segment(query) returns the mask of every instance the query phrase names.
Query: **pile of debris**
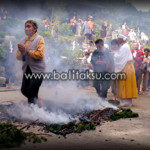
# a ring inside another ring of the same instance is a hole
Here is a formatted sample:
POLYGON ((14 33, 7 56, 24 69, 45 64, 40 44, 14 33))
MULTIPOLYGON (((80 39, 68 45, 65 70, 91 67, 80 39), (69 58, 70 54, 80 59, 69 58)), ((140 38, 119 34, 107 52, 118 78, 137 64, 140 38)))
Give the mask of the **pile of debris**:
POLYGON ((73 121, 67 124, 61 124, 63 125, 57 124, 45 125, 45 128, 44 128, 47 132, 51 132, 56 134, 60 134, 61 135, 66 136, 66 134, 75 133, 81 133, 82 131, 89 130, 95 130, 97 125, 100 125, 106 121, 113 121, 117 120, 121 118, 131 118, 138 117, 138 115, 137 113, 133 113, 131 109, 121 109, 115 110, 111 108, 106 108, 102 110, 95 110, 81 114, 80 113, 79 120, 80 120, 79 122, 73 121))
POLYGON ((5 106, 0 105, 0 120, 3 121, 10 122, 10 121, 14 123, 15 122, 23 123, 27 122, 28 126, 27 124, 26 130, 27 129, 34 124, 35 126, 35 124, 41 127, 44 132, 51 132, 55 134, 59 134, 65 136, 68 134, 73 133, 81 133, 82 131, 89 130, 95 130, 96 126, 99 125, 100 125, 106 121, 113 121, 122 118, 127 118, 138 117, 138 115, 137 113, 133 113, 131 109, 120 109, 116 110, 112 108, 106 108, 97 110, 93 110, 88 112, 80 113, 76 114, 76 118, 77 116, 78 120, 73 120, 67 124, 49 124, 41 123, 40 121, 36 121, 32 122, 25 120, 19 120, 13 117, 6 113, 6 111, 7 107, 11 107, 9 105, 5 105, 5 106))

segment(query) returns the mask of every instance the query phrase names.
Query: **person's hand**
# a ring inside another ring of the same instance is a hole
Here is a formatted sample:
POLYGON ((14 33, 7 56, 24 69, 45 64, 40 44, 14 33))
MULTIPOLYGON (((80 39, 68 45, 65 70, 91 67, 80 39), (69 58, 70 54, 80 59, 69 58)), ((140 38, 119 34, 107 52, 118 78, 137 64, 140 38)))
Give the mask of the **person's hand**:
POLYGON ((19 51, 23 54, 25 53, 25 46, 24 45, 19 43, 18 46, 19 51))
POLYGON ((110 64, 106 64, 106 68, 107 72, 110 72, 110 64))
POLYGON ((96 64, 107 64, 103 61, 98 60, 97 62, 96 60, 96 64))
POLYGON ((90 66, 88 67, 93 67, 91 63, 87 64, 90 66))
POLYGON ((25 45, 19 43, 18 46, 19 51, 23 54, 24 54, 28 52, 28 50, 25 46, 25 45))

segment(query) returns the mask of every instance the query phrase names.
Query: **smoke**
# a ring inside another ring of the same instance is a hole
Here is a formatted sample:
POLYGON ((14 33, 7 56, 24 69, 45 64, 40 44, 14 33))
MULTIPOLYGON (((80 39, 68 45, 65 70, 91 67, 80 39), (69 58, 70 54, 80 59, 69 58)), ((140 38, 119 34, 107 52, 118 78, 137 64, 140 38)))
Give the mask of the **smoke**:
POLYGON ((69 117, 70 116, 63 112, 61 112, 61 110, 57 112, 50 112, 44 109, 45 108, 40 108, 36 105, 33 104, 29 105, 26 103, 17 103, 15 104, 7 110, 7 112, 11 117, 15 117, 17 119, 21 120, 34 121, 38 119, 39 119, 39 122, 46 123, 66 123, 70 121, 69 117))
POLYGON ((39 122, 52 124, 50 123, 59 123, 59 124, 63 123, 67 123, 73 120, 77 120, 78 122, 78 116, 77 114, 86 112, 87 111, 95 110, 99 109, 103 109, 107 107, 114 108, 112 109, 117 109, 117 107, 113 105, 112 105, 106 101, 102 101, 101 99, 96 96, 90 95, 88 95, 86 91, 82 89, 78 89, 76 86, 76 83, 67 83, 66 82, 67 86, 63 83, 63 88, 61 87, 52 88, 52 91, 49 92, 50 94, 45 90, 45 93, 42 94, 44 95, 46 94, 49 99, 45 100, 45 99, 42 101, 43 107, 40 108, 36 105, 32 104, 30 105, 25 102, 16 103, 9 108, 7 109, 7 113, 11 116, 16 118, 20 120, 34 121, 38 119, 39 119, 39 122))
MULTIPOLYGON (((6 111, 12 116, 18 119, 21 119, 33 121, 40 118, 40 122, 47 123, 66 123, 72 120, 76 119, 76 114, 96 109, 102 109, 107 107, 111 107, 117 110, 117 107, 110 104, 106 101, 104 101, 96 96, 90 95, 87 91, 78 88, 78 83, 69 81, 44 81, 40 90, 42 90, 43 106, 44 107, 40 108, 36 105, 29 105, 25 102, 16 103, 6 111)), ((42 20, 46 18, 47 16, 54 17, 54 14, 52 14, 52 7, 54 12, 59 14, 60 19, 73 15, 69 13, 69 9, 73 9, 77 12, 79 12, 77 16, 84 18, 83 20, 92 14, 95 14, 94 19, 95 23, 103 20, 104 19, 111 21, 115 24, 116 20, 113 18, 117 18, 118 23, 117 26, 121 26, 124 20, 122 18, 126 18, 128 10, 124 11, 119 4, 118 9, 114 9, 114 4, 109 6, 105 8, 105 5, 100 5, 103 4, 95 1, 94 0, 91 6, 86 0, 83 2, 75 2, 77 3, 70 2, 75 7, 67 7, 68 11, 64 11, 57 12, 58 9, 56 9, 49 3, 51 7, 50 7, 49 11, 44 9, 44 4, 46 7, 46 1, 40 3, 21 5, 20 3, 20 7, 17 7, 10 1, 11 6, 7 6, 8 11, 14 10, 13 15, 21 19, 23 21, 17 23, 16 25, 11 27, 12 28, 6 26, 5 29, 11 36, 16 36, 18 37, 15 42, 13 41, 11 42, 13 50, 17 50, 17 45, 22 37, 25 37, 24 28, 24 23, 29 17, 34 19, 34 18, 42 20), (103 11, 107 13, 103 14, 103 11), (107 9, 110 7, 112 9, 107 9)), ((45 71, 50 72, 54 70, 54 69, 58 71, 66 71, 71 68, 69 65, 65 64, 66 60, 61 58, 64 54, 67 47, 69 53, 72 53, 72 47, 71 43, 65 42, 61 42, 57 40, 52 41, 45 39, 46 49, 46 54, 45 59, 47 67, 45 71)), ((9 71, 11 71, 15 74, 22 72, 20 64, 17 60, 15 60, 17 72, 14 72, 12 65, 7 64, 11 66, 9 71)), ((43 30, 45 24, 40 24, 39 30, 43 30)), ((12 59, 11 57, 5 62, 8 63, 12 59)), ((135 20, 131 18, 129 21, 135 20)), ((60 4, 58 7, 62 8, 60 4)), ((65 9, 65 3, 63 6, 65 9)), ((21 81, 21 77, 19 80, 21 81)))

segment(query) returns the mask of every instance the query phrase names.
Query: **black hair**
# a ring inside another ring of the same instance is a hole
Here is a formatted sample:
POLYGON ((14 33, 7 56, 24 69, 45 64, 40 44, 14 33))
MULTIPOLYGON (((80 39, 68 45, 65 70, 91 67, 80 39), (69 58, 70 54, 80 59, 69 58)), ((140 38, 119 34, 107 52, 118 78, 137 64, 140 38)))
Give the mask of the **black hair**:
POLYGON ((146 52, 150 52, 150 49, 149 48, 145 48, 144 51, 144 52, 148 51, 146 52))
POLYGON ((85 56, 88 55, 89 57, 90 53, 91 52, 85 52, 85 56))
POLYGON ((104 41, 102 39, 98 39, 95 41, 95 45, 98 45, 100 42, 103 47, 104 45, 104 41))
POLYGON ((111 45, 114 45, 115 44, 119 46, 119 43, 117 39, 113 39, 111 42, 111 45))
POLYGON ((38 25, 36 21, 32 20, 28 20, 24 23, 26 24, 27 23, 31 23, 32 24, 34 29, 37 28, 38 30, 38 25))

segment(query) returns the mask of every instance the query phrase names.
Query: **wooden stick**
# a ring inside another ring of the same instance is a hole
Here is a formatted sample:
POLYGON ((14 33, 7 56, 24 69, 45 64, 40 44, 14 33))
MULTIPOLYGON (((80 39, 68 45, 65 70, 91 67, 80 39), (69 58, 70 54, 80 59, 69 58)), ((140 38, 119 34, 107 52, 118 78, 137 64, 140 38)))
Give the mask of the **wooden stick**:
POLYGON ((37 122, 38 121, 40 120, 38 119, 28 124, 20 129, 18 130, 23 130, 24 129, 37 122))
POLYGON ((51 134, 45 133, 34 133, 37 135, 42 135, 53 136, 51 134))
POLYGON ((92 123, 92 120, 100 114, 103 110, 100 110, 97 114, 93 116, 90 120, 92 123))

